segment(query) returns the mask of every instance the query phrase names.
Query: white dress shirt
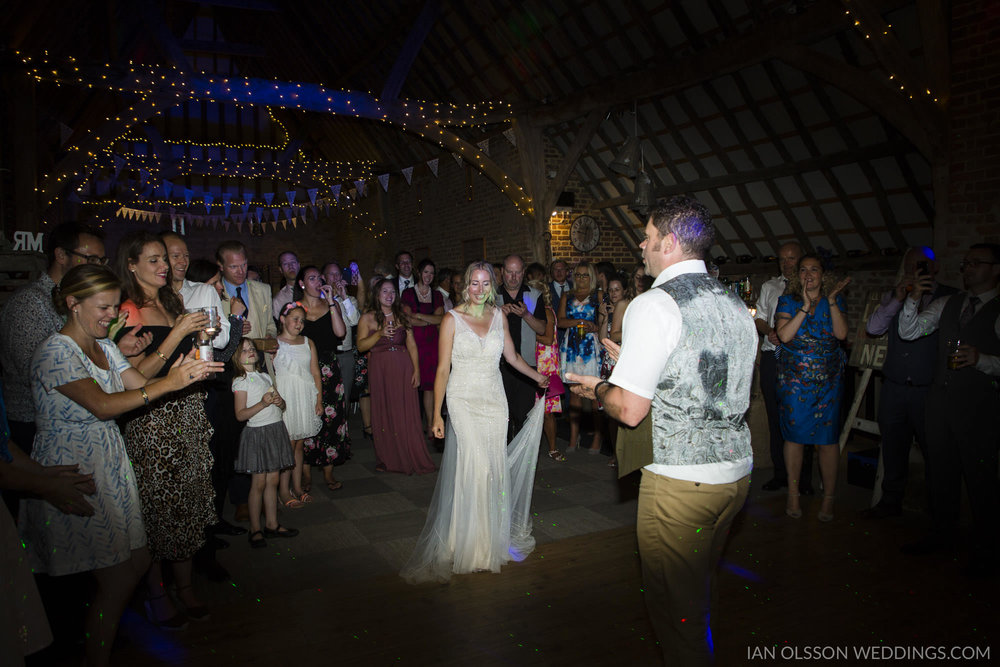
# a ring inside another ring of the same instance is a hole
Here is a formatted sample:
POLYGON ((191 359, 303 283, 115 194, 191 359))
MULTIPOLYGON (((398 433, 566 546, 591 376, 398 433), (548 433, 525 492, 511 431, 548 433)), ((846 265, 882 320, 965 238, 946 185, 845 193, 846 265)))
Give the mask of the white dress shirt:
MULTIPOLYGON (((918 312, 918 305, 912 298, 908 297, 904 300, 903 308, 898 321, 898 333, 903 340, 913 340, 932 333, 938 328, 941 315, 949 299, 954 297, 963 299, 959 313, 963 311, 968 304, 968 293, 960 293, 939 298, 933 301, 922 311, 918 312)), ((980 354, 974 369, 992 376, 1000 376, 1000 357, 992 355, 980 354)), ((980 310, 989 302, 1000 294, 1000 286, 977 295, 980 300, 976 313, 980 310)), ((994 323, 994 334, 1000 339, 1000 316, 994 323)))
POLYGON ((338 296, 333 298, 340 307, 340 311, 345 324, 346 332, 342 342, 337 348, 337 352, 347 352, 353 350, 354 346, 352 327, 356 326, 360 320, 361 314, 356 299, 349 295, 345 300, 338 296))
POLYGON ((215 306, 219 314, 220 322, 219 331, 212 341, 212 346, 217 349, 224 349, 229 342, 230 332, 230 323, 223 309, 221 299, 214 287, 204 283, 194 282, 185 279, 179 291, 182 297, 185 309, 215 306))
MULTIPOLYGON (((756 312, 755 319, 764 320, 773 330, 777 303, 780 296, 784 294, 787 286, 787 279, 780 275, 765 282, 761 287, 756 305, 756 312)), ((776 346, 770 342, 767 336, 762 336, 761 351, 766 352, 775 350, 776 346)))

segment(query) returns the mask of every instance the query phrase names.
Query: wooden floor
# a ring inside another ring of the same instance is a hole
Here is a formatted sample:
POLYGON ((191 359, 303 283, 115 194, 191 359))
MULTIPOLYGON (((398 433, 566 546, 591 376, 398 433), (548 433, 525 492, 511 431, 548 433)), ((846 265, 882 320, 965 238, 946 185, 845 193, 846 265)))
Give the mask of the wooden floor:
MULTIPOLYGON (((499 574, 458 575, 447 585, 408 586, 395 573, 416 542, 437 477, 377 474, 371 444, 356 440, 352 461, 336 470, 345 487, 332 493, 324 488, 318 471, 313 474, 314 503, 301 510, 281 512, 281 521, 302 529, 302 535, 257 552, 240 537, 218 555, 233 577, 221 585, 197 577, 195 587, 212 611, 211 619, 178 633, 162 632, 143 619, 138 601, 126 612, 113 657, 114 664, 127 666, 320 665, 475 665, 659 665, 661 656, 646 617, 634 528, 638 472, 619 482, 605 457, 574 453, 562 464, 540 455, 532 506, 538 549, 523 562, 509 565, 499 574)), ((784 516, 784 494, 759 489, 772 473, 765 467, 754 471, 749 502, 737 518, 718 576, 720 598, 712 626, 719 666, 793 663, 815 649, 852 652, 850 660, 807 660, 812 664, 854 665, 853 651, 868 647, 989 647, 994 663, 1000 653, 1000 579, 969 580, 960 573, 964 544, 955 555, 918 558, 900 556, 899 546, 921 535, 922 518, 912 507, 920 504, 922 476, 911 472, 910 509, 900 518, 878 521, 861 519, 859 512, 870 504, 872 491, 846 483, 843 459, 835 519, 827 525, 817 521, 818 497, 803 497, 805 516, 798 521, 784 516)), ((79 666, 79 647, 63 643, 29 661, 30 667, 79 666)), ((58 590, 46 603, 69 605, 58 590)))
MULTIPOLYGON (((525 562, 507 566, 502 573, 458 576, 448 585, 407 586, 394 574, 354 578, 331 562, 326 572, 316 572, 316 587, 257 595, 234 584, 212 607, 212 619, 175 635, 159 632, 130 610, 114 658, 120 665, 478 665, 658 665, 661 661, 645 615, 634 529, 627 527, 542 544, 525 562)), ((918 531, 918 515, 879 522, 858 519, 855 510, 840 506, 837 520, 821 525, 814 516, 819 501, 810 498, 805 517, 797 521, 783 516, 783 495, 756 492, 737 521, 719 574, 720 600, 713 628, 719 665, 791 664, 794 650, 853 650, 871 646, 906 647, 990 647, 994 661, 999 650, 997 580, 968 580, 960 574, 961 559, 953 556, 914 558, 899 556, 898 547, 918 531)), ((852 660, 809 660, 813 664, 862 664, 852 660)))

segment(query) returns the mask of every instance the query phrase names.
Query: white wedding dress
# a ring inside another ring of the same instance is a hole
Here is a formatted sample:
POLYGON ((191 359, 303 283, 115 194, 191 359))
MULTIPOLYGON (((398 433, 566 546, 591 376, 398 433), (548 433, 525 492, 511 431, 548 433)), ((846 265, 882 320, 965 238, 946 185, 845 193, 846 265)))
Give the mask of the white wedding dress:
POLYGON ((499 308, 495 310, 487 335, 481 339, 457 311, 448 311, 456 320, 451 362, 452 366, 446 393, 448 416, 444 453, 426 522, 413 553, 400 574, 409 583, 448 580, 453 572, 497 571, 511 559, 521 561, 534 550, 535 541, 531 533, 530 504, 544 414, 544 400, 536 401, 522 429, 510 444, 506 445, 508 410, 499 368, 504 342, 504 332, 499 308))

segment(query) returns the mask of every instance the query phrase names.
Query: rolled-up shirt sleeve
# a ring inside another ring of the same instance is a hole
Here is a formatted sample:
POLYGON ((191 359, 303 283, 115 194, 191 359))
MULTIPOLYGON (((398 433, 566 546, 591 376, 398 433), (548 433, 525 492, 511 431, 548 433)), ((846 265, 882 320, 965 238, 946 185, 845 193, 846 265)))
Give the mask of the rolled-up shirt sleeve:
POLYGON ((674 299, 661 289, 652 289, 633 300, 626 310, 623 323, 623 337, 620 355, 609 382, 643 398, 652 399, 661 373, 680 338, 681 328, 681 318, 680 311, 674 299))

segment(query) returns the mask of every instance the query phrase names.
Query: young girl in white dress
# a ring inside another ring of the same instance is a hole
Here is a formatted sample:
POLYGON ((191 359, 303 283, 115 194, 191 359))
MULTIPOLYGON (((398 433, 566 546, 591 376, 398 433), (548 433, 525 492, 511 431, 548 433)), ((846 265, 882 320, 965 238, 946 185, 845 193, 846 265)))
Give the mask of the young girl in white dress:
POLYGON ((313 499, 304 491, 302 483, 303 467, 303 440, 317 434, 322 427, 321 381, 317 351, 314 343, 301 334, 306 322, 306 310, 300 302, 290 302, 281 309, 277 351, 273 361, 277 389, 286 402, 283 420, 288 431, 295 463, 290 473, 283 474, 280 484, 279 493, 286 507, 297 508, 313 499))
POLYGON ((299 531, 279 525, 277 519, 277 501, 279 476, 294 465, 288 433, 282 418, 282 410, 286 408, 286 403, 271 383, 269 376, 259 370, 259 356, 251 340, 243 339, 230 362, 232 368, 235 415, 238 421, 248 421, 241 435, 238 455, 234 465, 236 471, 251 475, 252 482, 248 500, 250 527, 249 541, 253 548, 266 547, 265 537, 294 537, 299 531), (262 531, 260 522, 262 508, 266 520, 262 531))

